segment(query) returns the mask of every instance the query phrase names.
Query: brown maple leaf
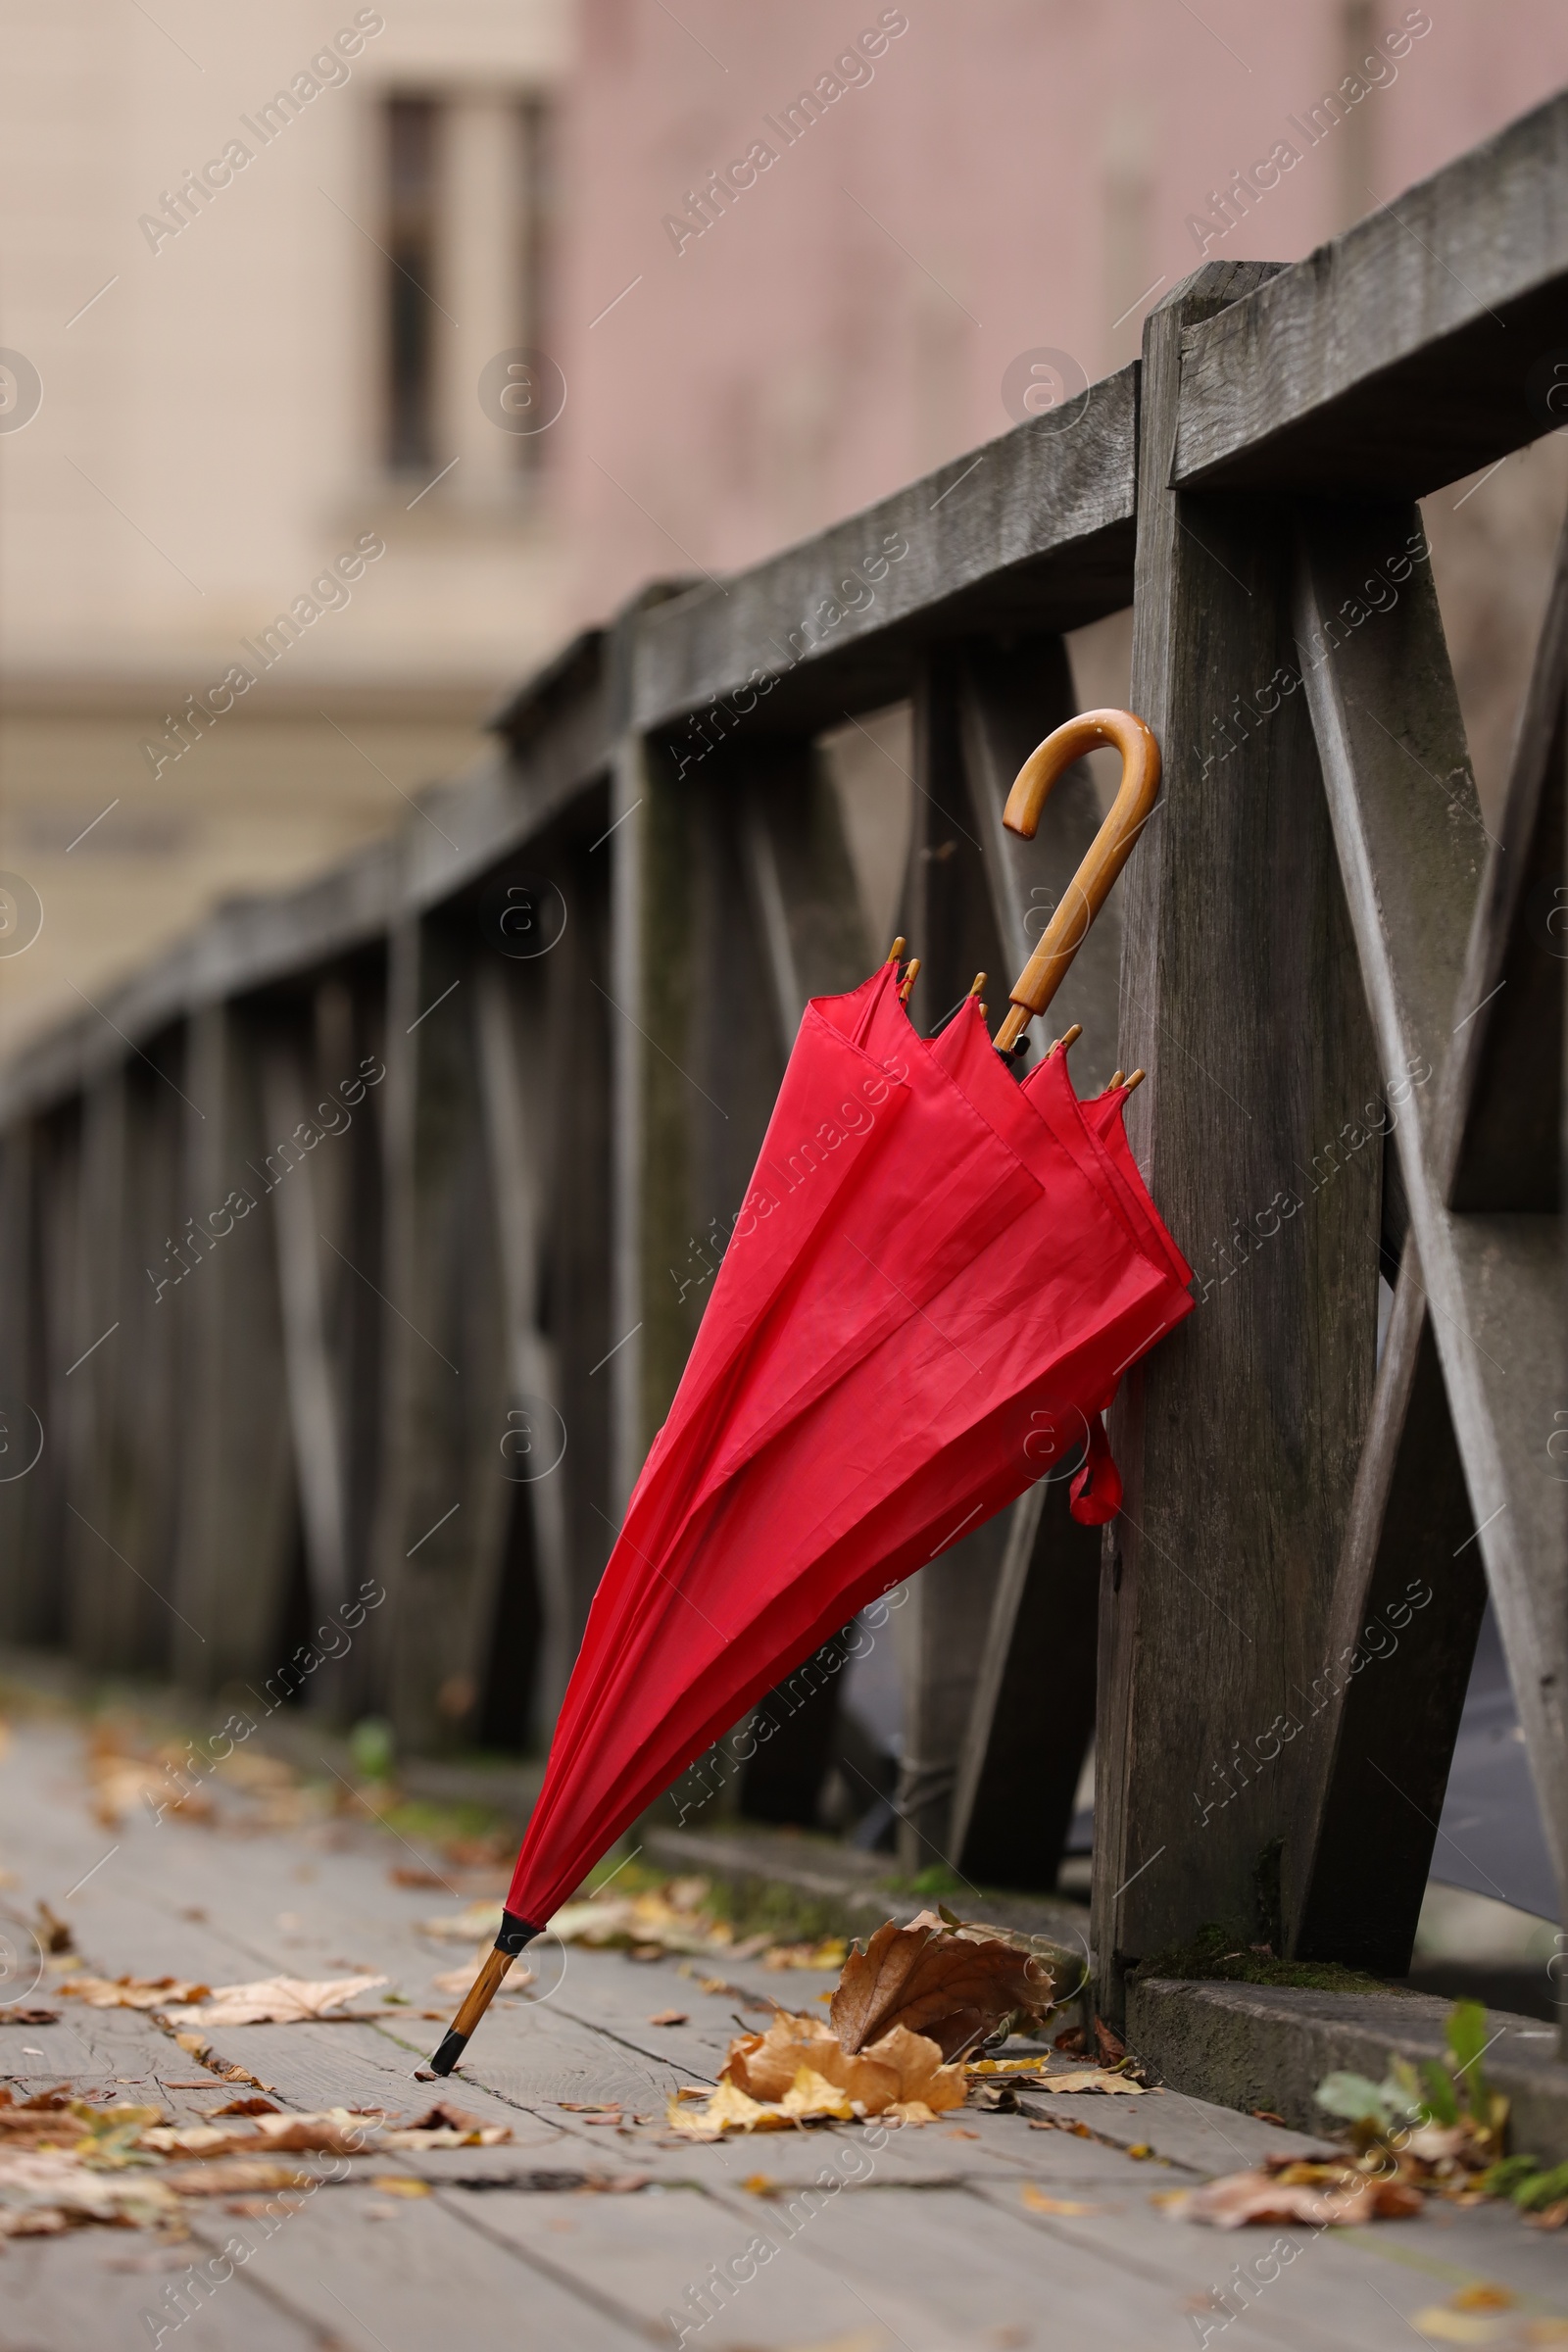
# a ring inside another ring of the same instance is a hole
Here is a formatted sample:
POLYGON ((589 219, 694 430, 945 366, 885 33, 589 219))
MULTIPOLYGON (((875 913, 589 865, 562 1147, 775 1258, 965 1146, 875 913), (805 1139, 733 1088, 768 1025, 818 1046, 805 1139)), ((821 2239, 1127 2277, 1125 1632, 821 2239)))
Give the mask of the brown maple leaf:
POLYGON ((975 2045, 1016 2010, 1043 2011, 1053 1992, 1051 1973, 1039 1959, 1000 1936, 947 1925, 933 1914, 923 1913, 906 1928, 889 1921, 872 1935, 865 1949, 852 1947, 829 2009, 832 2025, 843 2049, 854 2054, 900 2025, 934 2041, 948 2062, 975 2045))

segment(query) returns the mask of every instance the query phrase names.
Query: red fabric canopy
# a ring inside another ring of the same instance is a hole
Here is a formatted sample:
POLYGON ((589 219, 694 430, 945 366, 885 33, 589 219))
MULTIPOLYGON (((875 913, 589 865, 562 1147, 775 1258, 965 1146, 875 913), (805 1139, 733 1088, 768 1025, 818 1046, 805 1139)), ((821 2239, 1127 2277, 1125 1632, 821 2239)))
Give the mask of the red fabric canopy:
POLYGON ((1099 1419, 1124 1370, 1191 1308, 1190 1273, 1149 1200, 1120 1128, 1122 1090, 1086 1109, 1076 1102, 1061 1054, 1045 1060, 1021 1089, 991 1048, 976 1005, 931 1042, 914 1034, 888 966, 847 997, 814 1001, 806 1013, 762 1149, 669 1417, 654 1443, 594 1602, 506 1908, 540 1927, 625 1826, 708 1745, 858 1609, 1022 1493, 1087 1429, 1091 1454, 1074 1486, 1074 1513, 1092 1521, 1112 1516, 1120 1495, 1099 1419))

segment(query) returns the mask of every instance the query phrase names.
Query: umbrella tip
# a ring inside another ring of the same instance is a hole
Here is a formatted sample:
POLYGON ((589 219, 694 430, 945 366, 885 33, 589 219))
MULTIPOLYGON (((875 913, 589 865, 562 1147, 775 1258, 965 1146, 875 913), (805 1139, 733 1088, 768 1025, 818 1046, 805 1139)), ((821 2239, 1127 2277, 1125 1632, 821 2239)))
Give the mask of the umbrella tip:
POLYGON ((1054 1041, 1049 1051, 1048 1057, 1058 1051, 1067 1052, 1082 1034, 1082 1024, 1073 1024, 1061 1037, 1054 1041))
POLYGON ((908 1002, 912 989, 921 967, 921 958, 915 956, 910 958, 899 992, 901 1003, 906 1005, 908 1002))
POLYGON ((906 948, 906 941, 903 935, 899 935, 895 939, 885 960, 888 964, 897 964, 903 957, 906 948))
POLYGON ((462 2057, 468 2038, 467 2034, 454 2029, 449 2031, 428 2063, 433 2074, 440 2077, 449 2076, 462 2057))
POLYGON ((976 974, 968 992, 969 998, 978 998, 987 981, 988 975, 983 970, 976 974))
POLYGON ((1126 1091, 1129 1095, 1144 1081, 1147 1072, 1140 1066, 1133 1071, 1126 1081, 1126 1091))

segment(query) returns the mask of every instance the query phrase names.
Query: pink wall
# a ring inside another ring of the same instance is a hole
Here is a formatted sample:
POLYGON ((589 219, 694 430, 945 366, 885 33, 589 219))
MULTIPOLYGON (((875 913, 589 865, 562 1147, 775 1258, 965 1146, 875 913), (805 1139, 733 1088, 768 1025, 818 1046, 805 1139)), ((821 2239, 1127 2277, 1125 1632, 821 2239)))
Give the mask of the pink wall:
POLYGON ((1035 346, 1065 350, 1091 378, 1137 355, 1143 313, 1202 258, 1187 221, 1229 175, 1291 139, 1302 158, 1208 256, 1292 259, 1405 186, 1529 109, 1568 78, 1568 14, 1540 0, 1446 0, 1377 11, 1319 0, 1288 8, 1203 0, 1199 18, 1179 0, 915 0, 887 11, 875 0, 680 0, 674 16, 652 0, 584 0, 584 39, 561 159, 565 241, 551 344, 572 386, 558 451, 558 493, 581 551, 579 613, 594 617, 648 575, 733 567, 802 535, 1009 425, 1000 387, 1009 361, 1035 346), (1291 127, 1370 44, 1406 24, 1427 24, 1391 72, 1315 148, 1291 127), (905 28, 792 147, 767 125, 866 31, 904 20, 905 28), (780 153, 713 225, 676 251, 662 219, 683 214, 686 191, 763 138, 780 153))

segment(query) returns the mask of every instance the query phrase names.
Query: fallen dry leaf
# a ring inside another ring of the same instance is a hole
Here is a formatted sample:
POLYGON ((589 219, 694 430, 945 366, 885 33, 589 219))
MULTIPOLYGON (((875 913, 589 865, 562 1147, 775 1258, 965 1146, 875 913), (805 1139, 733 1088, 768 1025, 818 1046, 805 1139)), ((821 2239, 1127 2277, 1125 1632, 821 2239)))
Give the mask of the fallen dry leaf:
POLYGON ((39 2027, 60 2022, 60 2012, 49 2008, 24 2006, 0 2011, 0 2026, 39 2027))
POLYGON ((652 2025, 662 2027, 674 2027, 683 2026, 689 2023, 689 2013, 673 2009, 666 2009, 650 2016, 648 2022, 652 2025))
POLYGON ((1094 2020, 1094 2031, 1099 2058, 1102 2064, 1108 2067, 1120 2064, 1126 2057, 1126 2044, 1097 2014, 1094 2020))
POLYGON ((857 2109, 847 2090, 829 2081, 808 2066, 802 2064, 779 2103, 786 2114, 804 2120, 828 2119, 847 2122, 855 2120, 857 2109))
POLYGON ((333 1980, 309 1981, 280 1976, 250 1983, 214 1988, 201 2005, 172 2007, 167 2013, 175 2024, 212 2027, 261 2023, 289 2023, 313 2021, 342 2009, 351 2000, 389 1982, 382 1975, 362 1975, 333 1980))
POLYGON ((431 2193, 430 2183, 410 2176, 375 2176, 368 2184, 379 2192, 410 2199, 424 2197, 431 2193))
POLYGON ((503 1906, 500 1901, 489 1899, 468 1904, 464 1910, 418 1921, 418 1931, 439 1940, 471 1943, 480 1939, 486 1947, 491 1946, 502 1926, 503 1906))
POLYGON ((71 2226, 89 2223, 140 2226, 172 2221, 178 2215, 178 2200, 170 2186, 144 2173, 107 2173, 86 2167, 77 2157, 59 2148, 34 2150, 0 2149, 0 2235, 53 2234, 71 2226))
POLYGON ((755 2100, 731 2082, 721 2082, 701 2108, 682 2103, 678 2095, 670 2100, 666 2113, 667 2127, 685 2136, 705 2140, 717 2140, 728 2131, 781 2130, 790 2128, 800 2119, 785 2114, 781 2108, 755 2100))
POLYGON ((1055 2216, 1077 2217, 1096 2214, 1105 2210, 1098 2205, 1050 2195, 1027 2182, 1021 2190, 1021 2201, 1028 2210, 1055 2216))
POLYGON ((563 1906, 547 1925, 563 1943, 579 1942, 596 1949, 619 1945, 634 1959, 657 1959, 668 1950, 688 1954, 730 1952, 735 1942, 728 1923, 715 1918, 700 1908, 709 1886, 705 1879, 672 1880, 662 1889, 640 1893, 597 1896, 563 1906))
POLYGON ((404 1864, 393 1864, 388 1871, 389 1882, 401 1886, 427 1888, 444 1887, 448 1885, 439 1872, 426 1867, 404 1864))
POLYGON ((88 1975, 71 1979, 58 1985, 60 1995, 79 1998, 97 2009, 123 2008, 147 2012, 171 2010, 173 2006, 194 2003, 206 1998, 212 1989, 205 1984, 171 1977, 143 1978, 128 1975, 113 1980, 88 1975))
POLYGON ((1045 2072, 1039 2077, 1038 2087, 1053 2094, 1088 2092, 1111 2094, 1147 2095, 1148 2087, 1126 2075, 1102 2067, 1087 2067, 1056 2073, 1045 2072))
POLYGON ((342 2108, 308 2114, 270 2113, 238 2119, 227 2127, 214 2123, 155 2127, 141 2133, 138 2145, 161 2155, 207 2158, 265 2152, 350 2154, 364 2152, 369 2135, 365 2122, 342 2108))
POLYGON ((1513 2331, 1496 2319, 1473 2316, 1441 2306, 1427 2306, 1409 2315, 1409 2326, 1422 2335, 1439 2342, 1485 2345, 1498 2342, 1504 2335, 1513 2331))
POLYGON ((47 1952, 52 1955, 72 1952, 75 1949, 73 1932, 69 1924, 59 1919, 46 1901, 40 1899, 37 1904, 36 1932, 47 1952))
MULTIPOLYGON (((487 1945, 481 1947, 477 1958, 469 1964, 436 1974, 430 1981, 431 1988, 445 1995, 457 1998, 465 1996, 471 1987, 479 1969, 492 1947, 487 1945)), ((509 1973, 509 1983, 516 1976, 531 1979, 532 1972, 518 1966, 514 1961, 514 1971, 509 1973)))
POLYGON ((742 2034, 731 2042, 716 2090, 706 2096, 687 2085, 677 2093, 667 2110, 671 2127, 687 2136, 711 2139, 728 2131, 773 2130, 811 2121, 886 2116, 899 2123, 924 2124, 962 2102, 964 2085, 960 2069, 944 2066, 939 2047, 928 2038, 898 2026, 863 2052, 845 2052, 832 2031, 818 2019, 780 2012, 764 2034, 742 2034))
POLYGON ((883 2328, 878 2328, 840 2335, 830 2339, 816 2339, 809 2344, 792 2344, 783 2348, 783 2352, 886 2352, 887 2334, 883 2328))
POLYGON ((282 2189, 306 2188, 312 2184, 314 2176, 270 2158, 236 2153, 172 2170, 164 2179, 181 2197, 256 2194, 282 2189))
MULTIPOLYGON (((1406 2218, 1422 2210, 1421 2192, 1399 2181, 1371 2180, 1348 2167, 1311 2166, 1315 2179, 1301 2180, 1252 2170, 1219 2178, 1200 2189, 1178 2197, 1170 2209, 1188 2219, 1221 2229, 1289 2221, 1357 2227, 1378 2218, 1406 2218)), ((1308 2167, 1290 2168, 1299 2173, 1308 2167)))
POLYGON ((901 2103, 918 2102, 936 2113, 961 2105, 966 2091, 961 2069, 944 2066, 939 2046, 929 2037, 898 2025, 866 2049, 850 2053, 843 2048, 837 2035, 820 2019, 780 2013, 763 2034, 742 2034, 731 2042, 721 2075, 760 2100, 781 2099, 803 2066, 849 2095, 862 2113, 876 2116, 901 2103))
MULTIPOLYGON (((411 2132, 425 2133, 441 2131, 455 2131, 465 2132, 478 2132, 488 2128, 483 2119, 470 2113, 450 2100, 438 2100, 421 2116, 401 2129, 411 2132)), ((498 2127, 509 2136, 505 2127, 498 2127)))
POLYGON ((841 1969, 848 1955, 849 1940, 842 1936, 829 1936, 815 1943, 802 1942, 770 1945, 761 1955, 761 1966, 770 1971, 841 1969))
POLYGON ((1052 1996, 1052 1978, 1042 1961, 1002 1937, 950 1927, 934 1914, 923 1913, 906 1928, 888 1921, 872 1935, 865 1949, 852 1946, 829 2011, 841 2046, 853 2053, 879 2039, 891 2029, 901 2025, 935 2041, 946 2061, 970 2048, 1016 2010, 1043 2011, 1052 1996))

